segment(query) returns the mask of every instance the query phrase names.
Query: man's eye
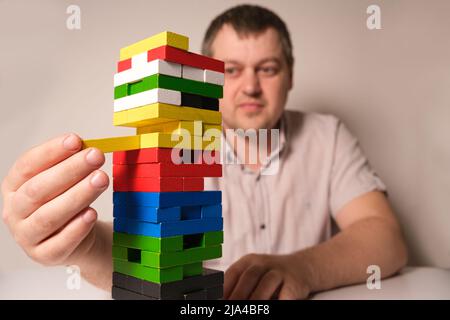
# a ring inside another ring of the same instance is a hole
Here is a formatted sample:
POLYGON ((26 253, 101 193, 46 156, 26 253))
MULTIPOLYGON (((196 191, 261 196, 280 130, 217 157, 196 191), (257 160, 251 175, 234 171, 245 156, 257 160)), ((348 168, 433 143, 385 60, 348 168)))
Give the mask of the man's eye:
POLYGON ((234 75, 237 74, 238 71, 237 68, 233 67, 227 67, 229 68, 225 68, 225 73, 230 75, 234 75))
POLYGON ((258 70, 264 75, 268 75, 269 76, 274 75, 278 73, 278 68, 274 67, 263 67, 258 70))

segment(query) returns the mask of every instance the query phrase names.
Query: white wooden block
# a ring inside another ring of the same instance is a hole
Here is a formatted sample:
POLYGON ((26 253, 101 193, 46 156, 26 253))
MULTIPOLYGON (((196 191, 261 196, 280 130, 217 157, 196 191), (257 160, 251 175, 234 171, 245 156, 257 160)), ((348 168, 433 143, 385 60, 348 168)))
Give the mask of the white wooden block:
POLYGON ((114 112, 116 112, 139 107, 142 106, 155 103, 163 103, 181 106, 181 92, 177 91, 170 90, 158 88, 127 96, 114 100, 114 112))
POLYGON ((204 70, 204 77, 203 81, 207 83, 210 83, 223 86, 224 84, 224 73, 214 71, 210 70, 204 70))
MULTIPOLYGON (((157 59, 150 62, 144 62, 140 59, 137 58, 136 62, 137 66, 136 69, 134 66, 130 69, 114 74, 114 87, 127 83, 133 82, 152 75, 157 74, 161 74, 181 78, 182 69, 180 64, 173 63, 162 60, 157 59)), ((138 56, 133 56, 133 58, 138 56)))
POLYGON ((143 53, 132 56, 131 61, 131 68, 127 70, 133 69, 138 70, 136 69, 144 66, 148 63, 147 58, 148 60, 148 56, 147 52, 143 52, 143 53))
POLYGON ((203 69, 196 68, 189 66, 183 65, 182 68, 182 78, 203 82, 203 77, 204 79, 203 73, 203 69))

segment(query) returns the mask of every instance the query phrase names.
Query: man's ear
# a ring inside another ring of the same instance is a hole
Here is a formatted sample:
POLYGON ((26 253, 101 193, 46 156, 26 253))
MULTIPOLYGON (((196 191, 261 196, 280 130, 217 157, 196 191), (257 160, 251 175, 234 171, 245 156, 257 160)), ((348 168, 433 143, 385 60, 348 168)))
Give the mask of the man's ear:
POLYGON ((293 88, 294 80, 293 74, 294 72, 295 59, 293 58, 292 57, 292 62, 289 69, 289 91, 293 88))
POLYGON ((289 86, 288 84, 289 92, 293 87, 293 69, 291 69, 289 73, 289 86))

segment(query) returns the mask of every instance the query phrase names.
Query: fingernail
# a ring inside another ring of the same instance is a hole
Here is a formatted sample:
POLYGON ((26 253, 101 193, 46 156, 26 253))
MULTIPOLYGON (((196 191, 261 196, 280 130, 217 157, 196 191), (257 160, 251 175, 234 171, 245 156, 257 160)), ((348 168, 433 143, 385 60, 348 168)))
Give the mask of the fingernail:
POLYGON ((97 188, 104 188, 106 187, 108 183, 108 180, 104 173, 99 172, 95 172, 90 181, 91 185, 97 188))
POLYGON ((88 223, 92 223, 95 219, 96 221, 97 216, 96 212, 94 210, 90 209, 88 209, 83 215, 82 217, 85 222, 88 223))
POLYGON ((101 165, 103 162, 103 157, 101 153, 98 149, 94 149, 94 148, 88 152, 86 156, 86 160, 90 165, 97 166, 101 165))
POLYGON ((79 149, 81 145, 80 140, 78 137, 73 134, 69 134, 65 139, 64 138, 63 145, 66 150, 74 151, 79 149))

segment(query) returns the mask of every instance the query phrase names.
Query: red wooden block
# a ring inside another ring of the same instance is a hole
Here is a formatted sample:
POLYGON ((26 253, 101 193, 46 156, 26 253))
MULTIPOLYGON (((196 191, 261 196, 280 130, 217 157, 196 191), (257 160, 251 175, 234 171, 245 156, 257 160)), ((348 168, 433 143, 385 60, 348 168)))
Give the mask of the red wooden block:
POLYGON ((193 163, 200 164, 221 164, 220 153, 219 151, 215 150, 202 150, 202 152, 201 157, 193 157, 194 160, 193 163))
POLYGON ((130 57, 129 59, 123 60, 118 62, 117 67, 117 72, 121 72, 128 69, 131 69, 132 65, 132 60, 130 57))
POLYGON ((162 46, 148 51, 148 61, 159 59, 171 62, 189 66, 201 69, 206 69, 224 73, 224 62, 208 57, 178 49, 173 47, 167 46, 162 46))
POLYGON ((163 148, 145 148, 143 149, 139 149, 127 151, 121 151, 113 153, 113 164, 125 164, 148 163, 173 163, 171 158, 172 154, 172 150, 178 150, 178 155, 181 149, 163 148))
POLYGON ((176 155, 173 160, 175 164, 220 164, 220 155, 219 151, 215 150, 197 150, 181 149, 176 155))
POLYGON ((183 191, 203 191, 204 189, 204 179, 202 178, 188 178, 184 177, 183 180, 183 191))
MULTIPOLYGON (((186 51, 176 48, 168 46, 162 46, 151 50, 150 49, 147 53, 149 62, 153 60, 159 59, 171 62, 190 66, 201 69, 206 69, 219 72, 224 73, 224 62, 205 56, 186 51)), ((125 60, 119 61, 117 65, 117 72, 121 72, 128 69, 132 68, 132 59, 130 58, 125 60)))
MULTIPOLYGON (((165 177, 166 178, 155 177, 135 178, 118 178, 113 180, 113 191, 118 192, 170 192, 183 191, 184 185, 183 178, 165 177)), ((195 187, 194 185, 189 187, 195 187)), ((196 189, 191 191, 197 191, 196 189)))
POLYGON ((113 164, 130 164, 153 163, 172 163, 172 151, 175 150, 175 156, 174 160, 176 164, 185 159, 190 162, 186 163, 199 164, 206 163, 211 164, 216 163, 220 163, 220 155, 219 151, 212 150, 188 150, 165 148, 144 148, 146 149, 141 149, 126 151, 113 152, 113 164), (183 158, 183 152, 191 152, 190 157, 183 158))
POLYGON ((131 164, 125 165, 113 164, 113 178, 125 179, 133 177, 218 177, 222 176, 222 164, 216 164, 209 165, 205 164, 182 164, 178 165, 169 163, 146 163, 142 164, 131 164))

